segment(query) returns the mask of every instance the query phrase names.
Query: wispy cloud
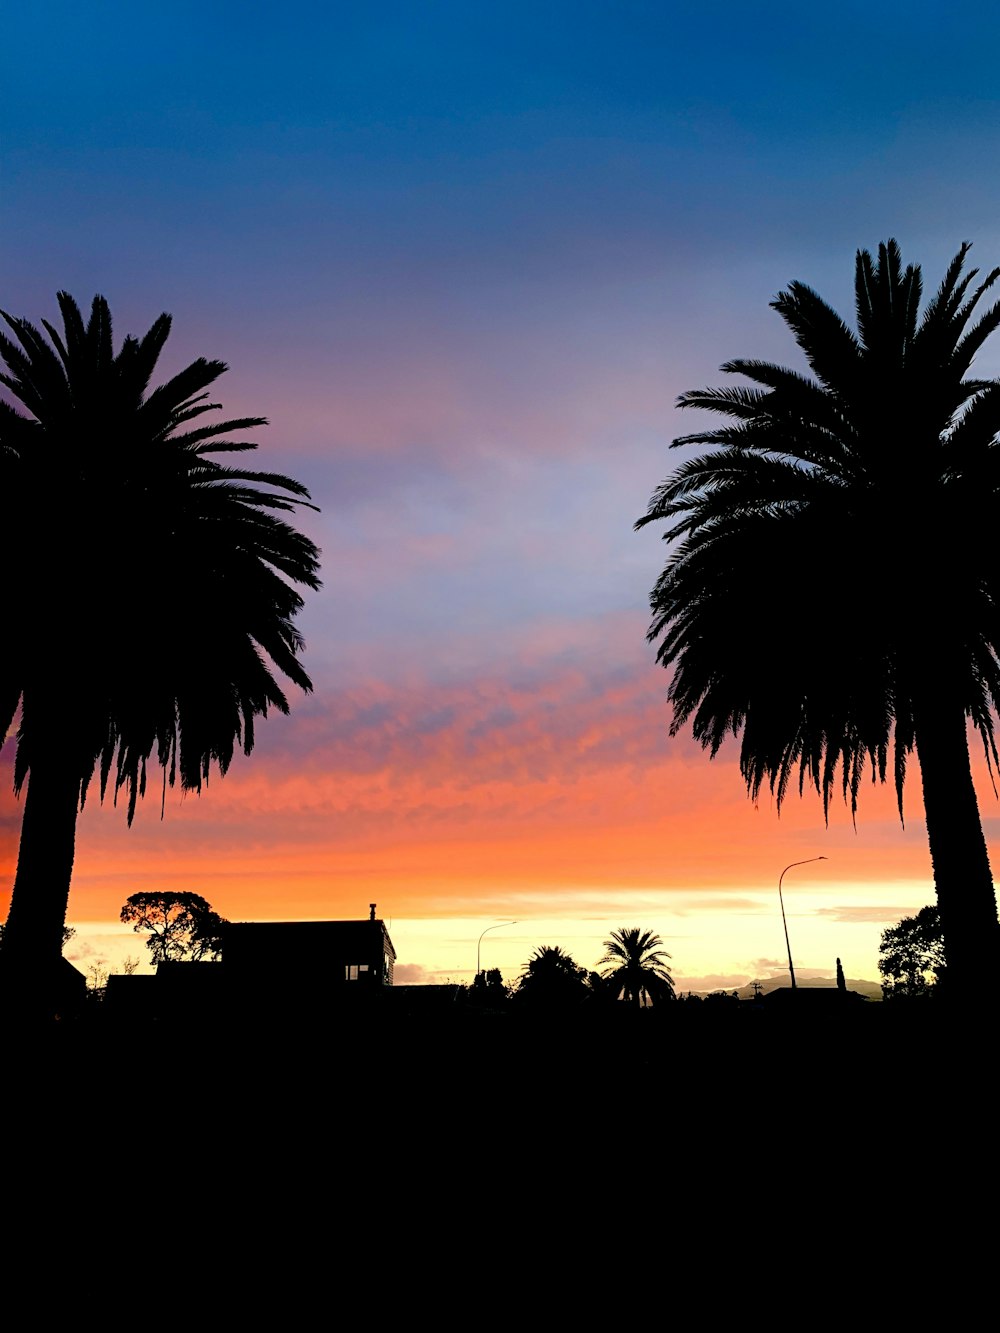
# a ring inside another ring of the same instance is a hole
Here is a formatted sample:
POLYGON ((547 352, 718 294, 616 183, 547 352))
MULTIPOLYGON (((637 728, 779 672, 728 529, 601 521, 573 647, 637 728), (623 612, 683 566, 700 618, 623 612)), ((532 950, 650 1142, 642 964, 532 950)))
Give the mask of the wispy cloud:
MULTIPOLYGON (((902 916, 914 915, 921 909, 918 905, 910 909, 902 909, 897 905, 842 904, 835 906, 817 908, 817 915, 830 918, 838 922, 875 923, 895 924, 902 916)), ((929 884, 928 891, 932 894, 934 889, 929 884)))

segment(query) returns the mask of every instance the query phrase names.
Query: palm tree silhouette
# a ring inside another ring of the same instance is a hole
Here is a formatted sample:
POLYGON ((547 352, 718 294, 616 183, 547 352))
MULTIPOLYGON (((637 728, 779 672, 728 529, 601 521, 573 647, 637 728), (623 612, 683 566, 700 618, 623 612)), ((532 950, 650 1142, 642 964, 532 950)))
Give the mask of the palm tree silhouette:
POLYGON ((278 675, 309 691, 312 684, 297 658, 304 644, 292 621, 303 603, 295 584, 317 589, 318 550, 279 515, 309 501, 305 487, 285 476, 223 465, 209 455, 256 449, 230 436, 265 423, 261 417, 210 422, 207 388, 227 369, 220 361, 197 360, 156 388, 148 387, 172 323, 163 313, 142 338, 127 337, 115 353, 108 304, 96 296, 87 323, 71 296, 60 292, 61 332, 43 320, 48 339, 28 321, 2 314, 14 339, 0 335, 3 383, 14 402, 0 402, 0 473, 6 510, 0 538, 0 556, 8 576, 6 651, 0 661, 0 722, 5 736, 20 707, 14 775, 15 791, 27 783, 16 877, 0 963, 6 995, 27 994, 51 1009, 74 856, 76 818, 96 769, 101 793, 125 791, 130 823, 153 756, 167 782, 198 792, 213 766, 225 774, 238 741, 250 753, 256 718, 289 708, 278 675))
POLYGON ((522 969, 522 974, 518 984, 517 997, 542 1007, 557 1007, 578 1003, 588 996, 587 971, 558 946, 539 946, 522 969))
POLYGON ((962 246, 921 316, 921 270, 903 264, 895 241, 857 253, 855 274, 857 333, 808 287, 795 281, 771 303, 790 327, 812 375, 753 360, 733 360, 721 368, 753 383, 684 393, 678 405, 724 415, 730 423, 675 439, 674 445, 711 445, 712 451, 687 460, 655 493, 637 527, 664 518, 675 547, 652 593, 651 641, 659 641, 657 659, 673 673, 668 693, 674 710, 671 735, 690 722, 694 736, 715 756, 729 735, 741 737, 740 768, 754 801, 766 783, 780 805, 791 784, 815 786, 828 812, 832 792, 839 787, 855 812, 863 775, 884 781, 892 771, 901 817, 907 757, 917 752, 934 875, 955 991, 971 998, 986 995, 1000 963, 1000 936, 992 878, 969 762, 967 718, 973 719, 991 765, 997 760, 992 717, 1000 694, 1000 562, 994 529, 1000 492, 1000 380, 965 378, 974 356, 1000 322, 1000 303, 971 322, 978 303, 1000 275, 995 269, 973 288, 976 269, 963 273, 969 245, 962 246))
POLYGON ((637 1008, 674 998, 674 982, 665 961, 671 957, 663 948, 663 941, 656 933, 638 928, 625 928, 611 933, 610 939, 604 941, 605 955, 599 961, 599 966, 610 964, 602 974, 615 998, 623 997, 637 1008))

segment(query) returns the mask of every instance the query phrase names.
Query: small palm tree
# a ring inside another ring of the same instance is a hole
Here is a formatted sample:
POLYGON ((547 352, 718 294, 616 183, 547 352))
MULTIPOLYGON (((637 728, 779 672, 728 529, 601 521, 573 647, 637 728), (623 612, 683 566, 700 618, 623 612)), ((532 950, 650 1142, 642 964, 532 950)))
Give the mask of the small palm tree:
POLYGON ((587 971, 558 946, 540 946, 522 969, 522 974, 518 984, 517 997, 542 1007, 559 1007, 580 1002, 589 995, 587 971))
POLYGON ((14 401, 0 401, 0 480, 6 511, 0 530, 0 563, 5 579, 5 650, 0 660, 0 736, 19 714, 14 790, 27 786, 13 895, 0 958, 0 979, 8 995, 33 989, 37 1003, 51 1009, 73 864, 77 816, 96 770, 102 799, 108 787, 126 795, 129 823, 145 787, 149 760, 163 767, 163 780, 198 792, 213 767, 225 774, 238 742, 248 754, 254 745, 255 719, 289 707, 279 676, 308 691, 312 686, 298 659, 303 643, 292 621, 303 604, 295 585, 318 588, 316 546, 279 516, 308 501, 306 488, 286 476, 224 465, 210 456, 256 449, 230 436, 265 423, 258 417, 206 422, 208 387, 227 369, 222 362, 199 359, 153 390, 149 385, 172 323, 164 313, 142 338, 127 337, 115 352, 108 302, 96 296, 87 322, 68 293, 59 293, 62 330, 42 321, 48 338, 28 321, 1 314, 14 338, 0 335, 1 381, 14 401))
POLYGON ((809 374, 748 358, 721 367, 750 383, 684 393, 678 405, 729 418, 725 424, 678 438, 674 446, 709 445, 709 451, 688 460, 657 489, 639 525, 667 519, 671 556, 650 597, 658 661, 671 671, 672 735, 690 723, 694 736, 714 757, 730 736, 740 740, 740 767, 752 799, 769 786, 779 807, 788 790, 813 785, 826 808, 839 787, 855 812, 862 779, 894 780, 901 812, 907 759, 915 752, 953 994, 988 1000, 1000 962, 1000 932, 991 870, 970 767, 967 726, 977 728, 989 763, 998 763, 993 724, 1000 695, 1000 553, 995 534, 1000 497, 1000 380, 968 377, 973 358, 1000 324, 1000 302, 974 316, 979 302, 1000 277, 996 268, 974 287, 975 269, 963 273, 969 245, 962 245, 934 296, 921 312, 921 274, 891 241, 855 257, 856 333, 812 289, 796 281, 772 303, 805 355, 809 374))
POLYGON ((599 961, 599 967, 609 963, 602 974, 615 998, 623 997, 637 1008, 675 998, 673 978, 665 963, 671 957, 663 948, 663 941, 656 933, 638 928, 625 928, 612 933, 610 939, 604 941, 605 955, 599 961))

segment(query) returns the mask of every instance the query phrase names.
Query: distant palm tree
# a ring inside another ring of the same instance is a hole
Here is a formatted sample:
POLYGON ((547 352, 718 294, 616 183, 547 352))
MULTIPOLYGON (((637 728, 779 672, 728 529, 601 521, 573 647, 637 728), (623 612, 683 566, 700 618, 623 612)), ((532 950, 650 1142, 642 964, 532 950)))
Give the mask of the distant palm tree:
POLYGON ((537 949, 523 968, 516 995, 518 999, 536 1004, 543 1007, 556 1007, 580 1002, 589 995, 587 971, 558 946, 542 946, 537 949))
POLYGON ((673 978, 665 963, 671 957, 663 948, 663 941, 656 933, 638 928, 627 928, 612 932, 610 939, 604 941, 605 955, 599 961, 599 965, 610 964, 602 973, 615 998, 623 997, 637 1008, 675 998, 673 978))
POLYGON ((671 556, 651 595, 658 662, 671 671, 672 735, 690 721, 694 736, 714 757, 730 736, 741 738, 740 767, 753 800, 766 784, 780 805, 789 788, 813 785, 827 809, 838 786, 855 812, 863 776, 894 779, 901 812, 907 759, 915 750, 921 773, 924 809, 953 994, 988 1000, 1000 967, 1000 933, 991 870, 970 768, 967 722, 978 730, 989 762, 998 763, 993 720, 1000 696, 1000 548, 995 535, 1000 502, 1000 379, 965 378, 975 355, 1000 324, 1000 302, 972 320, 977 304, 1000 276, 997 268, 973 288, 976 269, 962 274, 969 247, 963 244, 922 314, 920 269, 903 264, 895 241, 858 253, 855 268, 857 333, 808 287, 795 281, 772 304, 789 326, 812 374, 753 360, 731 360, 721 368, 751 383, 684 393, 678 405, 728 417, 727 424, 677 438, 674 446, 710 445, 711 451, 688 460, 657 489, 639 525, 667 519, 671 556))
POLYGON ((152 391, 149 384, 172 323, 164 313, 141 339, 127 337, 115 353, 108 304, 96 296, 87 323, 70 295, 59 293, 62 331, 43 321, 49 340, 28 321, 2 314, 14 340, 0 334, 1 382, 15 401, 0 403, 0 482, 6 510, 0 530, 0 563, 5 581, 5 642, 0 664, 0 728, 5 736, 19 710, 14 790, 27 786, 14 891, 0 958, 0 978, 7 994, 33 992, 34 1002, 51 1009, 73 863, 77 816, 96 768, 101 792, 125 790, 129 823, 146 785, 148 760, 160 764, 166 782, 198 791, 214 766, 224 774, 238 743, 251 752, 256 718, 289 708, 277 675, 308 691, 312 684, 297 658, 304 644, 292 621, 303 602, 294 585, 319 587, 315 544, 278 516, 309 500, 306 488, 286 476, 223 465, 208 455, 253 450, 256 445, 229 436, 266 423, 259 417, 206 423, 208 387, 226 370, 224 363, 198 359, 152 391))

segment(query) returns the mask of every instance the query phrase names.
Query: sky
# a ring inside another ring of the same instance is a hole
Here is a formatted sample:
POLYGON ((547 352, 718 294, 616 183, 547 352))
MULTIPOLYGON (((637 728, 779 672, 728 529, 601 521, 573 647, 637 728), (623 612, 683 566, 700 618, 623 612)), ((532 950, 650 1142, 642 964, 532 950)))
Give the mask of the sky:
MULTIPOLYGON (((907 789, 905 827, 887 790, 863 790, 857 821, 836 805, 826 825, 818 798, 748 801, 733 750, 709 759, 689 736, 669 737, 668 679, 646 639, 649 592, 669 553, 654 527, 632 532, 653 490, 681 461, 670 440, 693 427, 673 405, 681 392, 723 382, 718 366, 741 355, 798 366, 796 346, 769 303, 790 280, 805 281, 850 318, 854 252, 894 236, 933 286, 964 239, 984 268, 1000 262, 998 16, 966 3, 654 3, 261 3, 38 3, 5 16, 0 171, 0 308, 33 321, 57 318, 55 291, 109 299, 117 336, 143 332, 163 309, 174 317, 163 376, 201 355, 229 363, 217 391, 228 415, 266 415, 254 464, 304 481, 320 509, 298 520, 322 549, 322 584, 299 617, 314 691, 260 726, 256 748, 199 795, 147 800, 134 821, 92 797, 81 816, 69 919, 79 932, 66 953, 84 968, 146 953, 117 915, 130 892, 172 888, 199 892, 230 920, 352 918, 376 903, 397 947, 399 981, 470 981, 478 960, 514 979, 535 948, 556 943, 593 968, 612 929, 637 925, 661 933, 681 989, 732 987, 787 967, 776 885, 785 866, 784 895, 797 974, 876 978, 880 931, 934 899, 918 785, 907 789)), ((14 877, 20 807, 11 794, 12 741, 0 753, 0 912, 14 877)), ((985 771, 976 773, 990 850, 1000 834, 997 800, 985 771)), ((1000 342, 979 357, 977 374, 1000 375, 1000 342)))

